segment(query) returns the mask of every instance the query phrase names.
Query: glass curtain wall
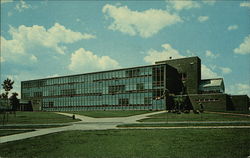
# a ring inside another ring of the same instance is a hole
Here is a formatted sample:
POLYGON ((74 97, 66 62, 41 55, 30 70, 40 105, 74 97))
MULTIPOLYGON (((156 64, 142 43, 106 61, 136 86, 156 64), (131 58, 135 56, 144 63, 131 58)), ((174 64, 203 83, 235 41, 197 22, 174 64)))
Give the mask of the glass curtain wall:
POLYGON ((163 95, 165 75, 165 65, 152 65, 154 66, 149 66, 126 69, 103 72, 78 75, 74 76, 59 77, 55 78, 27 81, 22 82, 22 99, 25 99, 35 101, 41 101, 42 105, 42 110, 47 111, 70 111, 93 110, 158 110, 165 109, 164 99, 163 95))

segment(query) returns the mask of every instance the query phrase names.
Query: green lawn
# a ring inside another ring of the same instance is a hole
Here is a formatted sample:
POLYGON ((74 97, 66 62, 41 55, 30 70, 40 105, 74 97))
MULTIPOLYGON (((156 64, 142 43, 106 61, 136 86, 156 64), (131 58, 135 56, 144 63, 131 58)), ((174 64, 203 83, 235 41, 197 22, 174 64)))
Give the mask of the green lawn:
MULTIPOLYGON (((42 124, 59 123, 65 123, 78 121, 79 120, 74 120, 70 117, 65 116, 51 112, 16 112, 16 116, 15 118, 14 114, 9 114, 8 119, 7 125, 8 124, 42 124)), ((0 123, 2 124, 3 115, 0 115, 0 123)))
POLYGON ((154 111, 80 111, 78 112, 72 112, 75 114, 83 115, 96 118, 100 118, 115 117, 124 117, 136 115, 141 114, 152 112, 154 111))
POLYGON ((108 158, 126 158, 130 157, 137 158, 143 158, 147 157, 158 158, 184 158, 235 158, 244 158, 250 155, 250 129, 180 129, 182 130, 174 129, 170 130, 116 130, 94 131, 71 131, 52 134, 8 143, 0 144, 0 157, 85 157, 93 158, 91 157, 99 158, 103 157, 108 158))
POLYGON ((245 116, 225 114, 222 114, 206 113, 207 112, 199 114, 189 113, 188 114, 184 113, 179 114, 173 113, 165 113, 154 115, 148 116, 151 118, 148 118, 140 120, 142 122, 166 122, 173 121, 171 122, 180 121, 242 121, 242 120, 246 121, 250 121, 250 117, 245 116))
POLYGON ((128 124, 118 125, 118 127, 182 127, 199 126, 250 126, 250 122, 248 123, 243 123, 245 122, 239 123, 204 123, 200 122, 202 123, 160 123, 158 124, 154 123, 140 124, 136 123, 132 124, 128 124))
POLYGON ((216 111, 218 112, 227 113, 231 113, 244 114, 250 114, 250 111, 216 111))
POLYGON ((5 136, 15 134, 29 132, 34 131, 32 130, 0 130, 0 137, 3 136, 5 136))

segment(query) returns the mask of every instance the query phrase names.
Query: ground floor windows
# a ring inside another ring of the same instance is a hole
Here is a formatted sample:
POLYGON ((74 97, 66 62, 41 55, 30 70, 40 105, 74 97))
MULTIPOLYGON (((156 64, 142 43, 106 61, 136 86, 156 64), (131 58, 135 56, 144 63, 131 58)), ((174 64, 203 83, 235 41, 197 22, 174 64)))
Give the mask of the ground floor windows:
POLYGON ((119 99, 119 105, 129 105, 129 99, 127 98, 121 98, 123 99, 119 99))
POLYGON ((114 95, 92 96, 81 96, 54 98, 44 98, 42 102, 43 102, 43 109, 49 111, 65 111, 75 109, 72 111, 83 110, 116 110, 114 109, 121 110, 161 110, 165 109, 164 99, 162 98, 161 98, 157 100, 153 100, 153 98, 152 93, 135 93, 133 94, 118 94, 114 95))

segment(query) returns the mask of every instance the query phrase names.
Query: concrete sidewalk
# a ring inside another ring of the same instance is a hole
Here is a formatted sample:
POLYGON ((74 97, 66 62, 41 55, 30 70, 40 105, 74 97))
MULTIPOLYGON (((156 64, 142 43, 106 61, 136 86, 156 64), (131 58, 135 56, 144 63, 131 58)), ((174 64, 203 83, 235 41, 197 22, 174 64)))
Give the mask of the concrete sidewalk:
POLYGON ((232 115, 243 116, 250 117, 250 115, 249 114, 245 114, 233 113, 219 112, 212 112, 206 111, 206 113, 210 113, 219 114, 232 115))
MULTIPOLYGON (((155 112, 138 115, 136 115, 128 117, 124 117, 104 118, 94 118, 75 114, 76 118, 82 120, 78 122, 72 122, 71 125, 62 127, 39 129, 35 131, 17 134, 6 136, 0 137, 0 143, 2 143, 19 140, 30 138, 43 135, 59 132, 73 130, 100 130, 115 129, 119 129, 115 126, 122 124, 134 123, 138 120, 145 118, 146 118, 151 115, 158 114, 166 112, 167 111, 158 111, 160 112, 155 112)), ((58 115, 59 114, 67 116, 72 117, 73 114, 65 113, 59 113, 58 111, 58 115)))

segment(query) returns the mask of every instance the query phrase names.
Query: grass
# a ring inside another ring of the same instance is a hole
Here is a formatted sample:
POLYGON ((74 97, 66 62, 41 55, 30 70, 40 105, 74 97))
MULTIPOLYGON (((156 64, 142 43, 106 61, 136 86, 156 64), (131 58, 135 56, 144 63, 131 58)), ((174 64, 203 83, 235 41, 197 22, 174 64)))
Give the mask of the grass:
POLYGON ((151 118, 148 118, 140 120, 142 122, 164 122, 175 121, 173 122, 180 121, 244 121, 250 121, 250 117, 237 115, 224 114, 206 113, 206 112, 201 114, 187 113, 189 114, 183 113, 179 114, 173 113, 164 113, 148 116, 151 118))
POLYGON ((246 157, 250 155, 250 129, 181 129, 183 130, 174 129, 170 130, 116 130, 94 131, 70 131, 52 134, 8 143, 0 144, 0 157, 74 157, 99 158, 103 157, 108 158, 125 158, 129 157, 138 158, 152 157, 157 158, 169 158, 167 157, 176 158, 210 158, 233 158, 246 157))
POLYGON ((154 111, 80 111, 78 112, 72 112, 75 114, 83 115, 96 118, 100 118, 115 117, 126 117, 136 115, 152 112, 154 111))
POLYGON ((67 125, 49 125, 43 124, 45 125, 39 124, 41 125, 37 125, 33 124, 35 125, 27 125, 17 126, 13 125, 12 127, 12 125, 4 126, 0 126, 0 129, 37 129, 50 128, 63 127, 67 125))
POLYGON ((9 135, 22 133, 26 132, 30 132, 34 130, 0 130, 0 138, 1 136, 5 136, 9 135))
POLYGON ((140 124, 136 123, 132 124, 126 124, 118 125, 118 127, 180 127, 197 126, 250 126, 250 123, 204 123, 200 122, 202 123, 163 123, 157 124, 153 123, 155 124, 150 123, 144 124, 140 124))
MULTIPOLYGON (((79 121, 77 120, 78 119, 74 120, 70 117, 65 116, 51 112, 16 112, 16 116, 13 114, 9 114, 8 117, 8 122, 5 124, 42 124, 59 123, 65 123, 79 121)), ((3 115, 0 115, 0 123, 2 123, 3 115)))

